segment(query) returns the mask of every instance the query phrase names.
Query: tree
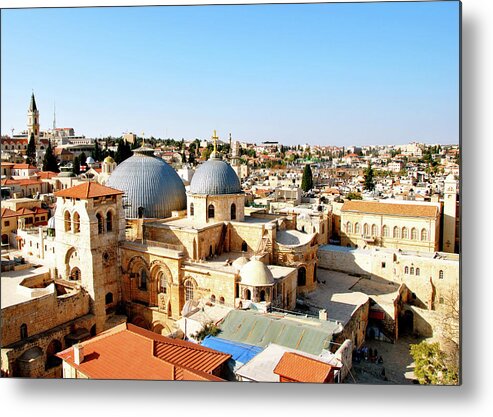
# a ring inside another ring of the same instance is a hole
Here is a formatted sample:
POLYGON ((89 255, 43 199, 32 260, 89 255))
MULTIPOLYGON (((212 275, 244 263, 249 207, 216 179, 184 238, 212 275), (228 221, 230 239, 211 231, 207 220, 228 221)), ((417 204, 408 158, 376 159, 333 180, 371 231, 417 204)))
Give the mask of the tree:
POLYGON ((354 192, 349 192, 346 197, 349 200, 362 200, 362 197, 360 193, 354 192))
POLYGON ((85 153, 83 152, 82 152, 79 157, 79 161, 81 166, 85 166, 86 164, 86 160, 87 158, 85 153))
POLYGON ((424 341, 418 344, 414 344, 410 346, 410 353, 414 360, 415 364, 414 374, 415 374, 420 384, 451 385, 457 385, 459 381, 457 371, 447 365, 447 354, 441 350, 439 342, 429 343, 424 341))
POLYGON ((53 150, 51 146, 51 141, 50 141, 46 150, 43 161, 42 170, 45 171, 59 172, 59 170, 57 160, 53 152, 53 150))
POLYGON ((373 191, 375 188, 374 178, 374 174, 373 167, 372 169, 370 162, 364 172, 365 185, 364 188, 369 191, 373 191))
POLYGON ((132 156, 132 152, 131 147, 129 143, 123 140, 119 140, 117 147, 117 150, 115 154, 114 159, 117 164, 119 164, 131 156, 132 156))
POLYGON ((313 177, 310 165, 306 163, 303 173, 301 186, 302 190, 306 192, 312 189, 313 187, 313 177))
POLYGON ((92 158, 96 161, 101 161, 102 157, 102 153, 97 139, 96 138, 94 145, 94 147, 91 154, 92 158))
POLYGON ((28 163, 36 163, 36 146, 35 142, 34 133, 31 133, 30 139, 27 148, 26 154, 28 158, 28 163))
POLYGON ((201 341, 207 337, 208 335, 215 336, 220 333, 221 330, 213 323, 209 322, 199 331, 192 335, 193 338, 200 342, 201 341))
POLYGON ((79 157, 75 156, 73 162, 73 166, 72 171, 75 175, 79 175, 80 173, 80 162, 79 157))

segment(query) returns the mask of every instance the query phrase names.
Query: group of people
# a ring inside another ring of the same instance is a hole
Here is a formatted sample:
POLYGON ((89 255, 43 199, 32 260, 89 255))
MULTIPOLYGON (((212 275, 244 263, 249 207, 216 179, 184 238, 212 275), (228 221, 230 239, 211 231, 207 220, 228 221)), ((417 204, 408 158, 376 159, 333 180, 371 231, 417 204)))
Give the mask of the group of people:
POLYGON ((374 349, 366 347, 368 346, 364 346, 353 350, 353 362, 359 363, 363 360, 367 362, 377 363, 379 364, 383 364, 383 360, 382 356, 378 356, 378 352, 376 348, 374 349))

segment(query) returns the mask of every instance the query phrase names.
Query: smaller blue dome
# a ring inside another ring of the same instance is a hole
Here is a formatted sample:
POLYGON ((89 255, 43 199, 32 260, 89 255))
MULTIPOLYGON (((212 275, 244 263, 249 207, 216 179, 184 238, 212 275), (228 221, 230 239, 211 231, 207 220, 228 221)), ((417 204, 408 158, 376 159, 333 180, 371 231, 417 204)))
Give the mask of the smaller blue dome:
POLYGON ((236 173, 230 165, 217 157, 212 157, 198 168, 192 178, 190 186, 190 193, 195 194, 211 195, 232 194, 242 193, 241 185, 238 177, 236 173))

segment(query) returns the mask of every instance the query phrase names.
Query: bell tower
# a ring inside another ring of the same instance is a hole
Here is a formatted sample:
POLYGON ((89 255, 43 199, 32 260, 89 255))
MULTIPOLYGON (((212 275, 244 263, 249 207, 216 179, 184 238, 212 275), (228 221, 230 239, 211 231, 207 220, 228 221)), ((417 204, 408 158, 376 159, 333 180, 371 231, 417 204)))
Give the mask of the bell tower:
POLYGON ((443 225, 443 252, 455 253, 456 227, 457 205, 457 183, 453 175, 454 174, 449 174, 445 180, 444 187, 443 225))
POLYGON ((28 121, 27 125, 28 131, 28 141, 33 133, 36 145, 37 149, 39 145, 39 137, 40 133, 39 124, 39 112, 36 105, 35 97, 33 91, 28 111, 28 121))
POLYGON ((107 317, 107 311, 111 311, 118 303, 120 299, 119 279, 118 244, 125 237, 125 220, 122 201, 122 192, 112 188, 106 187, 94 182, 88 182, 54 193, 57 198, 55 215, 56 253, 57 278, 73 281, 85 289, 90 297, 90 312, 96 316, 96 334, 104 330, 107 317))

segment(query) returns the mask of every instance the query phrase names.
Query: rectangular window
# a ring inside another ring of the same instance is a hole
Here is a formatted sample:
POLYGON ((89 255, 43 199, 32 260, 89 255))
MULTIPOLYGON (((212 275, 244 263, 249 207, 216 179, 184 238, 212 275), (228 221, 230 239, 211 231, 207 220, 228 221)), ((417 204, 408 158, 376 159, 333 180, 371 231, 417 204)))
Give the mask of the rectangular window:
POLYGON ((6 227, 10 226, 10 222, 9 221, 5 221, 4 224, 5 228, 6 227))
POLYGON ((386 263, 384 262, 381 263, 382 268, 385 268, 386 267, 386 263))

